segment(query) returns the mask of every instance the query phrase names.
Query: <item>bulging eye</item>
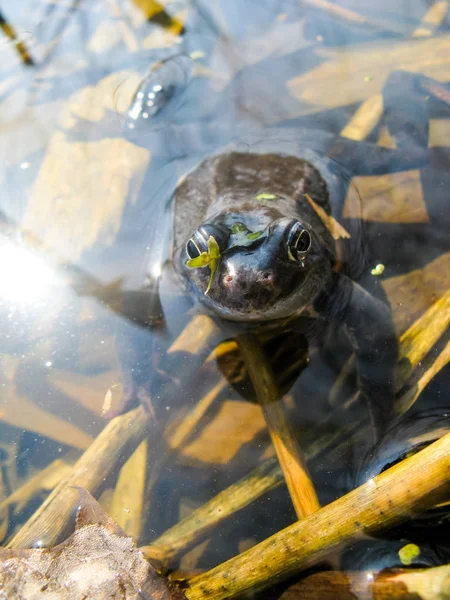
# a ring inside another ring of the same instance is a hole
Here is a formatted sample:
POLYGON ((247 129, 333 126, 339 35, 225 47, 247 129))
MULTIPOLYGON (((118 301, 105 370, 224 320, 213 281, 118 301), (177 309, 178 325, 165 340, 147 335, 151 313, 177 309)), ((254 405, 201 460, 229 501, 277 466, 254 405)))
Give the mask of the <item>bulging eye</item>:
POLYGON ((300 262, 303 260, 310 249, 311 245, 311 235, 299 222, 295 222, 292 226, 288 236, 287 244, 288 255, 291 261, 300 262))
POLYGON ((193 259, 198 257, 205 250, 200 249, 198 244, 194 237, 190 238, 186 245, 186 255, 187 253, 189 259, 193 259))
POLYGON ((206 224, 199 227, 185 245, 186 253, 189 259, 197 258, 201 254, 208 251, 207 243, 210 236, 213 237, 221 249, 225 248, 227 242, 229 237, 229 230, 219 225, 206 224))

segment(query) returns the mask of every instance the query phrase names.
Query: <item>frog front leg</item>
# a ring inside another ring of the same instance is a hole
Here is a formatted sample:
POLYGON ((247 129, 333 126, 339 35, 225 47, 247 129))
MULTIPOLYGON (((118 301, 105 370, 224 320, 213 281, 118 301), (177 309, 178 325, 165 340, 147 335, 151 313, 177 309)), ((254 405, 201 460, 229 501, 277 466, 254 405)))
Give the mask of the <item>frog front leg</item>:
POLYGON ((359 285, 344 275, 335 273, 333 277, 332 285, 317 298, 314 304, 315 310, 325 319, 343 327, 355 353, 359 389, 368 403, 375 434, 377 438, 390 424, 394 415, 393 408, 395 389, 395 373, 398 355, 398 343, 389 309, 385 304, 369 294, 359 285))
POLYGON ((164 318, 159 295, 158 281, 154 281, 141 290, 136 291, 124 292, 120 313, 122 317, 118 325, 116 334, 118 353, 120 363, 123 393, 118 408, 107 415, 110 417, 127 412, 141 403, 154 420, 155 412, 151 396, 152 373, 154 372, 153 358, 158 337, 164 332, 164 318))

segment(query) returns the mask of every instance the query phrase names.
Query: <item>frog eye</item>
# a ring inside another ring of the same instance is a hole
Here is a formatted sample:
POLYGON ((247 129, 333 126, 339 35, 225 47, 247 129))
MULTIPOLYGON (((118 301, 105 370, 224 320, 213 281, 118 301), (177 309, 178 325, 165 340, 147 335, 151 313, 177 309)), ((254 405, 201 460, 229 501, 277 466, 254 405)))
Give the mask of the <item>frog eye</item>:
POLYGON ((196 258, 204 252, 208 252, 208 248, 207 243, 211 235, 216 240, 220 248, 224 248, 229 237, 229 231, 219 226, 208 224, 199 227, 188 241, 185 248, 188 258, 192 259, 196 258))
POLYGON ((190 238, 186 245, 186 253, 189 259, 193 259, 198 257, 201 253, 205 251, 205 250, 200 249, 198 244, 194 237, 193 237, 191 238, 190 238))
POLYGON ((288 255, 291 261, 300 262, 303 260, 310 249, 311 245, 311 235, 298 221, 292 226, 288 236, 287 245, 288 255))

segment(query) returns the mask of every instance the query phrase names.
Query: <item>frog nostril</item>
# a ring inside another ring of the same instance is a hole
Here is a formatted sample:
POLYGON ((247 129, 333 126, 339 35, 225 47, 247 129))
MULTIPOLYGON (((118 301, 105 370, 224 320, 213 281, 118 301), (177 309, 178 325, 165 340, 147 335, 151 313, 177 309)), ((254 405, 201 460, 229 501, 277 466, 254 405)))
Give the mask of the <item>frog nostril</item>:
POLYGON ((271 286, 274 282, 274 278, 273 273, 269 272, 264 272, 260 280, 263 285, 271 286))
POLYGON ((230 288, 233 282, 233 276, 229 274, 228 274, 223 277, 223 283, 226 288, 230 288))

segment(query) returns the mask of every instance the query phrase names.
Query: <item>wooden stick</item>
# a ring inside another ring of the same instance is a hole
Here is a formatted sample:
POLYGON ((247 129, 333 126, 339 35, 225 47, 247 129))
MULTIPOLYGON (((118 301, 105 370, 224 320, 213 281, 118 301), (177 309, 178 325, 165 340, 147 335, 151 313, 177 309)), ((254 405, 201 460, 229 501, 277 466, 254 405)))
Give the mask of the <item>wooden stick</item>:
POLYGON ((270 365, 267 360, 261 347, 249 333, 238 337, 238 344, 259 402, 262 407, 264 415, 286 482, 297 515, 300 519, 318 510, 320 506, 314 487, 307 470, 306 464, 294 433, 286 418, 286 412, 270 365))
POLYGON ((357 141, 362 141, 368 137, 372 131, 378 124, 383 113, 383 98, 381 94, 379 94, 369 97, 369 98, 361 104, 348 123, 340 133, 341 136, 357 141))
POLYGON ((190 436, 195 428, 222 391, 224 390, 227 385, 226 379, 221 378, 217 384, 213 386, 211 390, 197 403, 191 411, 189 411, 175 430, 167 435, 170 446, 173 450, 178 449, 183 445, 190 436))
MULTIPOLYGON (((183 414, 181 419, 174 424, 170 422, 164 433, 164 438, 168 443, 167 451, 162 453, 158 447, 154 447, 150 453, 149 467, 147 471, 148 480, 146 493, 147 497, 151 495, 151 490, 164 466, 169 462, 174 453, 182 447, 190 437, 195 428, 215 400, 225 387, 226 381, 222 378, 187 414, 183 414)), ((168 397, 166 389, 163 397, 168 397)), ((147 511, 152 509, 146 507, 147 511)), ((157 560, 164 561, 161 558, 157 560)))
POLYGON ((389 469, 348 494, 316 512, 277 533, 249 550, 209 571, 190 580, 185 593, 189 600, 224 600, 250 590, 254 591, 262 589, 282 580, 319 561, 362 535, 371 535, 400 523, 412 514, 425 510, 447 499, 450 492, 450 433, 423 450, 389 469))
POLYGON ((16 33, 14 29, 10 23, 6 20, 2 13, 0 13, 0 28, 7 37, 13 42, 21 60, 24 64, 28 66, 32 66, 35 64, 25 44, 18 38, 16 33))
POLYGON ((52 546, 65 527, 78 494, 72 486, 82 487, 94 494, 99 491, 109 475, 122 466, 129 456, 143 440, 147 432, 148 420, 143 408, 138 408, 111 420, 99 435, 76 463, 70 476, 59 484, 40 507, 7 545, 16 549, 30 546, 39 540, 46 546, 52 546))
POLYGON ((245 507, 256 498, 278 486, 283 482, 283 474, 275 458, 266 461, 260 466, 253 470, 250 474, 221 492, 155 540, 151 545, 140 548, 148 558, 158 560, 165 564, 169 563, 177 555, 185 552, 208 536, 213 529, 232 514, 245 507))
POLYGON ((450 325, 450 289, 426 311, 400 338, 400 358, 398 366, 398 389, 405 383, 419 363, 423 360, 450 325))
POLYGON ((114 520, 135 543, 139 543, 144 517, 143 512, 146 476, 147 454, 147 440, 143 440, 121 469, 112 500, 111 508, 108 512, 114 520))
POLYGON ((23 507, 37 494, 50 491, 64 479, 69 476, 72 469, 70 465, 61 460, 55 460, 41 471, 27 481, 10 495, 3 500, 0 504, 0 515, 2 515, 4 510, 13 505, 16 507, 16 512, 20 513, 23 507))
POLYGON ((425 388, 437 374, 441 370, 450 362, 450 342, 447 342, 447 344, 436 359, 432 363, 430 367, 428 368, 414 385, 406 390, 402 395, 397 398, 395 407, 398 414, 403 414, 413 406, 422 392, 425 388))
POLYGON ((376 598, 376 600, 405 600, 413 598, 417 600, 444 600, 450 596, 450 565, 445 565, 440 567, 412 570, 384 571, 380 573, 364 572, 347 572, 331 571, 314 574, 295 584, 281 595, 280 600, 349 600, 349 598, 376 598))
POLYGON ((207 347, 220 339, 220 330, 215 322, 209 316, 198 314, 191 319, 175 341, 173 342, 168 351, 168 355, 178 352, 188 352, 194 355, 201 355, 206 351, 207 347))

